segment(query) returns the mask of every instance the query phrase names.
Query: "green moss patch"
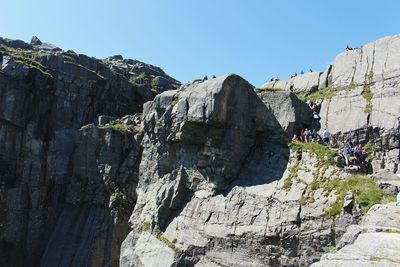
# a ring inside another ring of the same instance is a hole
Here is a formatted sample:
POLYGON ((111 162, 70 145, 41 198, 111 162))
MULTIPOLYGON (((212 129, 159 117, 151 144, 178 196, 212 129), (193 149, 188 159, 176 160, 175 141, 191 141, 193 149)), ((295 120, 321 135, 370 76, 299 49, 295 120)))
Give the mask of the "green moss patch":
POLYGON ((256 91, 257 93, 266 92, 281 92, 286 91, 285 89, 281 88, 261 88, 263 89, 257 88, 256 91))
POLYGON ((1 45, 0 47, 0 51, 2 51, 6 54, 13 58, 14 61, 19 64, 24 65, 32 69, 33 69, 37 70, 43 74, 48 76, 53 77, 50 73, 46 66, 42 65, 37 59, 38 57, 42 56, 43 52, 39 51, 38 52, 34 51, 24 50, 20 49, 16 49, 1 45))
POLYGON ((289 148, 293 151, 298 151, 296 152, 300 153, 304 151, 310 152, 316 155, 320 163, 325 164, 334 165, 334 158, 336 154, 336 152, 328 147, 327 146, 312 142, 311 143, 293 142, 289 144, 289 148))
POLYGON ((289 191, 293 183, 293 180, 297 178, 298 177, 299 163, 300 162, 296 162, 296 164, 289 169, 290 173, 288 177, 284 180, 283 189, 286 189, 284 190, 289 191))
POLYGON ((135 129, 134 128, 129 126, 122 123, 118 123, 114 124, 107 124, 103 126, 102 126, 99 128, 106 129, 111 129, 115 131, 122 132, 131 132, 135 129))
POLYGON ((366 101, 366 105, 364 109, 364 112, 367 113, 371 113, 372 111, 372 103, 373 93, 368 89, 366 89, 362 94, 362 95, 366 101))
POLYGON ((361 212, 366 213, 374 204, 386 203, 394 201, 394 197, 388 195, 381 189, 379 187, 373 179, 367 176, 359 175, 355 175, 346 180, 340 180, 336 179, 330 180, 325 184, 323 186, 324 190, 330 191, 335 190, 337 197, 337 201, 324 213, 328 216, 334 216, 338 215, 342 211, 344 199, 345 194, 350 190, 355 192, 355 199, 357 204, 361 206, 361 212))
POLYGON ((151 222, 147 221, 146 220, 143 224, 143 231, 150 231, 151 227, 151 222))
POLYGON ((338 93, 342 91, 346 91, 349 92, 357 88, 357 84, 351 83, 353 84, 347 85, 349 86, 335 88, 331 87, 328 87, 321 90, 316 91, 310 94, 304 93, 306 92, 301 92, 297 93, 298 98, 304 102, 308 101, 309 100, 314 102, 320 99, 325 100, 331 100, 338 93))
POLYGON ((162 235, 157 238, 169 247, 174 250, 177 254, 181 253, 181 250, 175 245, 177 241, 175 238, 173 241, 171 241, 166 237, 162 235))

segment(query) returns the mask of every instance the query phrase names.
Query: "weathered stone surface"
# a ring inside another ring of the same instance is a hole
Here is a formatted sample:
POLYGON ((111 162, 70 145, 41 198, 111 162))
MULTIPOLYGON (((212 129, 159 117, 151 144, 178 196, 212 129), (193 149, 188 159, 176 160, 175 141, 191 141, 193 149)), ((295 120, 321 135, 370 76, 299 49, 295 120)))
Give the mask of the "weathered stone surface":
POLYGON ((260 89, 278 89, 289 90, 295 92, 312 92, 318 90, 320 81, 320 77, 321 73, 317 72, 309 72, 311 73, 306 73, 302 75, 299 75, 286 81, 284 80, 275 81, 271 82, 268 82, 261 86, 260 89))
POLYGON ((326 83, 340 91, 330 100, 326 100, 322 103, 321 114, 322 122, 332 134, 343 140, 349 138, 355 139, 358 141, 375 143, 379 148, 390 149, 398 148, 399 140, 400 95, 398 93, 400 78, 400 53, 398 47, 400 47, 400 36, 396 35, 383 38, 354 50, 344 52, 336 57, 330 72, 331 79, 326 83))
POLYGON ((328 65, 324 72, 320 74, 319 81, 318 89, 321 90, 326 88, 330 86, 332 82, 331 79, 332 79, 331 75, 332 65, 328 65))
POLYGON ((309 72, 311 73, 306 73, 302 75, 297 76, 289 80, 287 85, 287 89, 292 90, 295 92, 301 92, 303 91, 308 92, 312 92, 318 90, 319 84, 319 78, 321 73, 317 72, 309 72))
POLYGON ((328 254, 323 257, 321 261, 312 265, 313 267, 322 266, 376 266, 399 266, 400 262, 399 250, 400 244, 400 234, 384 233, 363 233, 358 237, 354 244, 345 246, 344 248, 333 254, 328 254))
POLYGON ((345 91, 341 92, 335 97, 330 100, 325 100, 322 105, 320 113, 322 127, 327 129, 331 134, 338 134, 350 132, 359 129, 367 128, 368 124, 368 114, 364 112, 366 105, 366 100, 362 97, 361 93, 363 89, 362 88, 358 88, 349 92, 345 91))
MULTIPOLYGON (((318 161, 312 154, 291 154, 288 148, 281 145, 284 140, 280 124, 270 110, 256 95, 249 84, 235 74, 201 82, 184 85, 179 91, 167 91, 157 96, 154 101, 147 103, 144 108, 145 121, 144 126, 143 151, 137 190, 138 200, 130 220, 132 231, 121 247, 121 266, 141 266, 146 264, 139 259, 149 253, 137 248, 144 246, 136 242, 148 238, 149 233, 164 243, 163 248, 158 241, 157 250, 174 249, 174 262, 164 261, 160 266, 169 266, 182 264, 204 266, 250 266, 299 265, 306 266, 317 260, 336 241, 332 231, 341 236, 347 224, 358 221, 353 215, 343 214, 338 221, 325 216, 325 212, 336 200, 335 192, 313 191, 308 186, 316 179, 313 173, 320 169, 318 161), (303 203, 303 197, 306 192, 315 199, 303 203)), ((321 174, 324 179, 338 178, 341 174, 335 167, 329 167, 321 174)), ((295 101, 285 92, 282 96, 286 101, 295 101)))
POLYGON ((335 253, 330 253, 322 256, 321 261, 312 265, 313 266, 399 266, 400 262, 400 257, 399 253, 400 247, 400 208, 392 203, 387 205, 376 205, 371 208, 365 216, 360 224, 349 227, 339 243, 340 250, 335 253))
POLYGON ((289 137, 300 132, 300 130, 310 126, 312 118, 312 111, 309 106, 305 103, 299 100, 294 93, 286 92, 273 92, 265 91, 258 94, 261 99, 267 106, 272 112, 283 129, 287 132, 289 137))
POLYGON ((131 233, 128 235, 122 246, 123 250, 121 256, 121 266, 138 266, 151 267, 172 266, 174 262, 175 258, 175 254, 174 250, 170 248, 164 243, 153 235, 147 232, 143 232, 137 240, 132 241, 133 234, 131 233), (137 257, 132 258, 132 255, 137 255, 137 257))
POLYGON ((400 54, 399 50, 400 46, 400 35, 392 35, 367 44, 357 49, 344 52, 338 55, 334 61, 332 71, 332 87, 343 87, 351 85, 352 83, 359 84, 364 84, 368 79, 372 82, 396 79, 390 82, 394 83, 400 75, 400 70, 399 66, 400 58, 400 54))

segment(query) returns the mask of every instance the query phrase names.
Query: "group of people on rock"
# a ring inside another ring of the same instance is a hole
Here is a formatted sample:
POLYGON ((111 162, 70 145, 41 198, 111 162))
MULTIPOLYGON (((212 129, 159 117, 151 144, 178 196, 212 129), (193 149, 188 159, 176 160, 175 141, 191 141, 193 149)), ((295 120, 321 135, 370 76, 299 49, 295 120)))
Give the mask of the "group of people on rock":
MULTIPOLYGON (((292 142, 302 142, 307 143, 314 142, 332 147, 332 148, 336 148, 337 146, 335 139, 331 138, 331 133, 326 129, 324 129, 321 135, 315 130, 310 130, 306 128, 301 130, 299 135, 294 134, 292 138, 292 142)), ((352 164, 351 158, 353 155, 355 159, 355 163, 361 164, 366 160, 367 154, 360 143, 354 145, 352 141, 349 138, 341 150, 340 153, 343 157, 347 166, 352 164)))
MULTIPOLYGON (((208 76, 207 75, 203 77, 203 81, 204 81, 208 80, 208 76)), ((212 79, 216 78, 215 74, 214 76, 213 74, 212 79)))
POLYGON ((355 146, 351 140, 347 140, 342 150, 342 154, 345 159, 346 165, 350 165, 350 156, 354 155, 355 158, 357 163, 361 163, 365 160, 367 155, 365 151, 363 149, 360 143, 359 143, 356 145, 355 146))
MULTIPOLYGON (((289 77, 292 78, 299 76, 298 75, 296 71, 295 73, 294 73, 289 77)), ((303 75, 304 73, 303 69, 302 71, 301 69, 300 75, 303 75)), ((309 72, 313 72, 313 70, 311 69, 309 69, 309 72)))
MULTIPOLYGON (((299 135, 294 134, 292 138, 292 142, 300 142, 309 143, 313 142, 336 148, 337 146, 335 139, 331 138, 331 133, 326 129, 324 129, 321 135, 315 130, 310 130, 306 128, 301 130, 299 135)), ((349 138, 341 150, 340 153, 343 157, 347 166, 352 164, 351 160, 351 156, 354 156, 355 160, 355 163, 361 164, 366 160, 367 154, 360 143, 354 145, 352 141, 349 138)))
POLYGON ((299 141, 305 143, 310 143, 312 142, 319 143, 327 145, 330 145, 330 139, 331 135, 325 128, 322 134, 322 138, 321 135, 314 129, 315 130, 310 130, 306 128, 307 129, 302 129, 299 134, 300 135, 295 134, 293 135, 292 140, 294 142, 299 141))
POLYGON ((280 80, 279 77, 273 77, 268 81, 272 82, 276 82, 280 80))
MULTIPOLYGON (((271 82, 275 82, 281 80, 277 77, 273 77, 268 81, 271 82)), ((297 72, 296 72, 292 74, 291 75, 290 77, 291 79, 298 76, 297 72)), ((302 71, 301 69, 300 75, 303 75, 304 73, 303 69, 302 71)), ((313 70, 311 69, 309 69, 309 72, 313 72, 313 70)))

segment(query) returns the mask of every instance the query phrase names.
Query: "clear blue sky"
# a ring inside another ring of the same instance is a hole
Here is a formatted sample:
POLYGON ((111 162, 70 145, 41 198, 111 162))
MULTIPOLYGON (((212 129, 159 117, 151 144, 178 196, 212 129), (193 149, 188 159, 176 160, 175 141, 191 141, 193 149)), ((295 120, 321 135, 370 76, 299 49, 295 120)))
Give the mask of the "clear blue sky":
POLYGON ((0 36, 28 41, 36 34, 41 40, 53 43, 66 50, 70 49, 77 52, 100 58, 118 54, 159 66, 176 79, 184 82, 207 75, 233 73, 239 74, 256 86, 261 84, 272 76, 278 76, 283 80, 295 71, 299 72, 303 69, 323 70, 347 44, 355 47, 387 35, 400 33, 400 1, 396 0, 363 1, 339 0, 330 1, 320 0, 299 1, 291 0, 270 1, 266 0, 141 0, 72 0, 66 1, 34 0, 0 0, 1 7, 0 24, 0 36))

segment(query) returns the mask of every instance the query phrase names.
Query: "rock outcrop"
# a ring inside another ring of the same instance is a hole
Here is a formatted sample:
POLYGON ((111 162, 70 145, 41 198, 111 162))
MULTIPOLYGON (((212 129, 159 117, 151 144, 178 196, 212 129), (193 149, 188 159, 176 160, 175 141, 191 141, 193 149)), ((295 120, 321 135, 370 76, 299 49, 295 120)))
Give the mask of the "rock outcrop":
POLYGON ((300 130, 311 126, 312 122, 312 111, 309 106, 305 103, 299 100, 294 93, 277 91, 271 92, 268 90, 258 94, 261 99, 267 106, 271 111, 275 117, 278 121, 281 127, 287 132, 289 137, 293 137, 293 134, 298 134, 300 130))
POLYGON ((386 38, 342 54, 323 72, 308 73, 289 80, 266 85, 267 90, 257 91, 243 78, 232 74, 204 81, 196 81, 183 85, 163 72, 160 68, 116 55, 103 60, 98 60, 42 42, 35 36, 29 44, 18 40, 0 39, 0 266, 304 266, 334 266, 346 260, 363 264, 398 264, 398 231, 398 207, 391 205, 374 206, 365 217, 361 215, 373 205, 399 192, 398 184, 399 108, 397 104, 400 59, 398 54, 399 36, 386 38), (354 176, 339 166, 339 157, 334 150, 317 143, 288 143, 291 135, 312 124, 312 109, 302 100, 315 101, 317 96, 322 99, 317 104, 323 124, 339 142, 349 138, 365 143, 370 142, 370 166, 373 176, 354 176), (373 248, 383 248, 378 254, 373 248), (337 248, 337 253, 325 254, 337 248), (379 181, 380 189, 372 179, 379 181), (375 194, 372 199, 365 195, 375 194))
POLYGON ((340 145, 349 139, 363 144, 370 143, 378 150, 386 151, 382 153, 377 153, 378 161, 374 165, 381 165, 390 172, 397 172, 400 134, 400 96, 399 92, 400 82, 400 36, 396 35, 383 38, 352 50, 346 51, 338 55, 334 60, 319 77, 319 82, 308 74, 301 75, 286 81, 269 82, 261 87, 267 89, 276 89, 293 90, 304 98, 314 100, 319 98, 323 101, 318 108, 322 129, 327 129, 335 138, 340 145), (297 80, 306 80, 305 87, 299 86, 289 87, 297 80), (315 88, 320 89, 314 95, 315 88))
POLYGON ((282 80, 267 82, 259 88, 264 89, 276 89, 289 90, 293 92, 308 92, 308 93, 316 91, 324 81, 319 80, 322 73, 318 72, 310 72, 292 78, 287 81, 282 80))
POLYGON ((350 226, 340 241, 338 245, 340 249, 334 253, 327 254, 322 257, 320 262, 313 264, 314 267, 322 266, 326 267, 333 266, 400 266, 400 207, 392 205, 376 205, 370 209, 359 225, 354 225, 350 226))
MULTIPOLYGON (((202 82, 197 82, 184 86, 176 91, 167 91, 157 96, 154 101, 146 104, 144 110, 144 122, 143 153, 139 171, 139 180, 137 190, 138 200, 130 220, 132 230, 123 243, 121 249, 121 266, 250 266, 307 265, 319 259, 319 255, 327 250, 343 232, 348 223, 357 221, 357 217, 345 212, 337 219, 327 216, 326 212, 337 199, 333 191, 316 190, 312 184, 316 184, 318 179, 339 179, 343 174, 333 167, 322 165, 313 153, 291 151, 285 145, 286 137, 279 121, 268 107, 255 94, 251 85, 235 74, 202 82), (315 172, 321 173, 317 178, 315 172)), ((287 101, 297 101, 286 94, 279 94, 278 98, 283 98, 287 101)), ((273 96, 267 100, 268 94, 264 94, 265 102, 273 101, 273 96)))
POLYGON ((0 260, 0 266, 52 266, 89 265, 118 266, 119 245, 128 230, 127 220, 134 206, 135 199, 136 173, 140 156, 139 139, 135 139, 137 131, 128 118, 115 126, 92 126, 79 130, 82 126, 97 122, 98 116, 104 114, 117 117, 141 111, 144 102, 152 99, 158 91, 152 92, 151 81, 156 74, 169 81, 169 88, 178 87, 177 82, 158 68, 137 61, 108 59, 103 61, 77 54, 72 51, 66 52, 46 46, 37 38, 33 38, 31 45, 20 40, 0 39, 0 260), (127 205, 124 212, 113 210, 120 198, 127 205))

